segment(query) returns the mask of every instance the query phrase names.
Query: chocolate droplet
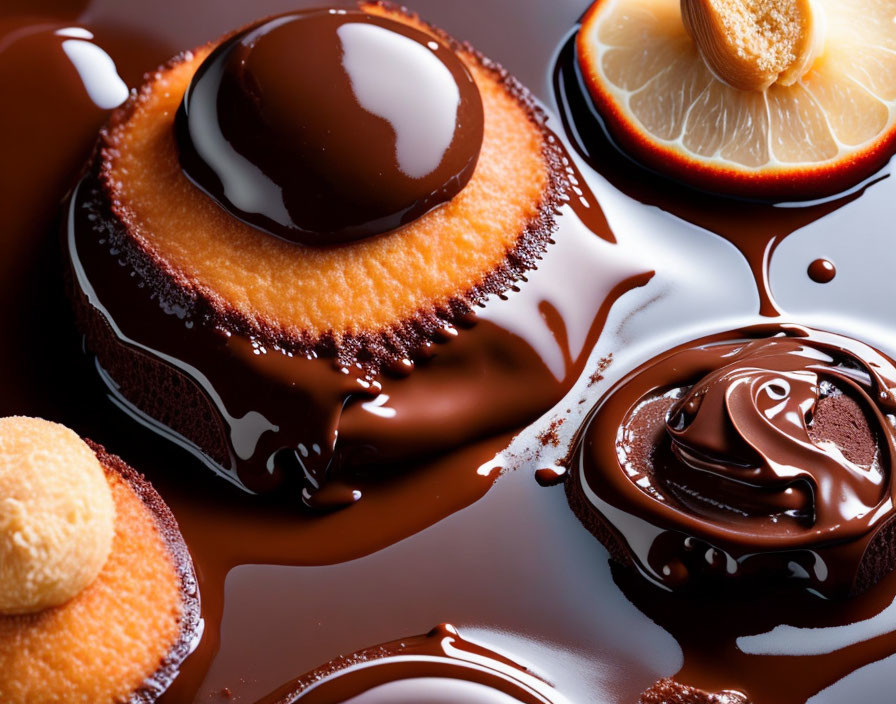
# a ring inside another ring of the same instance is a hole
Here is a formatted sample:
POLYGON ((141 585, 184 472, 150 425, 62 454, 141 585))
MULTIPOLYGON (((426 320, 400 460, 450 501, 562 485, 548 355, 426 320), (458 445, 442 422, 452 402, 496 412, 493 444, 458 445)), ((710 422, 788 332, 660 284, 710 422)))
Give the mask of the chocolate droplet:
POLYGON ((836 274, 836 269, 833 263, 826 259, 819 258, 810 263, 808 270, 809 277, 815 282, 821 284, 828 283, 833 280, 836 274))

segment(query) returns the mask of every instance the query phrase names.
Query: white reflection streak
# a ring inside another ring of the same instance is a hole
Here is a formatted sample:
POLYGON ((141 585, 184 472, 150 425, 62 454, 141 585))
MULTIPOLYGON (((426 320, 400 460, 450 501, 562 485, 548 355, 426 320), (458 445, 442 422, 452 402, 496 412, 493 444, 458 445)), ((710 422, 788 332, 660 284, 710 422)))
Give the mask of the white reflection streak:
POLYGON ((396 416, 397 412, 394 408, 387 407, 390 396, 386 394, 380 394, 370 401, 361 404, 364 410, 372 414, 385 418, 391 418, 396 416))
POLYGON ((118 74, 115 64, 109 55, 97 45, 88 40, 94 37, 87 29, 74 27, 57 30, 56 35, 66 37, 73 37, 64 40, 61 45, 64 52, 77 71, 88 95, 97 107, 105 110, 117 107, 127 99, 130 90, 118 74))
POLYGON ((869 640, 896 630, 896 600, 874 617, 848 625, 819 628, 800 628, 788 625, 780 625, 765 633, 737 638, 737 647, 745 654, 797 656, 828 654, 855 644, 869 640))

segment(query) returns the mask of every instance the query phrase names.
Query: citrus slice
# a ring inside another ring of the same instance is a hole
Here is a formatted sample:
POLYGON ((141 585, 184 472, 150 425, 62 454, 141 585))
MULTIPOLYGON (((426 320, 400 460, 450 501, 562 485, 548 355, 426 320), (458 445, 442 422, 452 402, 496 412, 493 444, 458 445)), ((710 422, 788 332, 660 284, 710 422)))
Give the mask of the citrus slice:
MULTIPOLYGON (((613 138, 637 160, 676 179, 707 190, 749 198, 776 199, 820 197, 842 191, 884 166, 896 147, 896 0, 814 0, 814 11, 822 16, 823 38, 815 44, 809 58, 796 81, 792 67, 766 88, 755 90, 733 87, 707 66, 712 48, 693 40, 682 17, 682 7, 695 4, 678 0, 597 0, 586 13, 577 40, 578 60, 586 85, 613 138)), ((704 0, 703 4, 767 6, 770 0, 704 0)), ((735 45, 742 61, 745 42, 734 40, 735 45)))

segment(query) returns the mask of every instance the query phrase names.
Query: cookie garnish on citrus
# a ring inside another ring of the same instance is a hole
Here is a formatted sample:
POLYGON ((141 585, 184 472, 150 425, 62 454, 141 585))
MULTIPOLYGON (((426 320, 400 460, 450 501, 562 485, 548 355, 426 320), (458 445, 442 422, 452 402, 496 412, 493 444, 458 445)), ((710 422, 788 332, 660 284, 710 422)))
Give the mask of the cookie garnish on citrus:
POLYGON ((615 141, 642 164, 696 187, 730 195, 762 199, 815 198, 842 191, 874 173, 892 156, 896 131, 896 0, 876 2, 817 0, 597 0, 586 13, 577 40, 578 61, 589 92, 615 141))

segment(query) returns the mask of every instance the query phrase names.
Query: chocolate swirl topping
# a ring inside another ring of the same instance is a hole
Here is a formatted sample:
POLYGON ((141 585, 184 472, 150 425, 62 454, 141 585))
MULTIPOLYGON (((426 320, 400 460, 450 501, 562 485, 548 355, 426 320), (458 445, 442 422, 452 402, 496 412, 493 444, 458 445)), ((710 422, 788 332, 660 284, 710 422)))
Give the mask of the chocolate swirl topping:
POLYGON ((789 531, 791 521, 818 531, 835 531, 868 514, 881 500, 887 489, 891 444, 886 444, 886 468, 881 466, 878 450, 869 451, 876 435, 891 441, 892 434, 884 431, 889 424, 870 394, 874 393, 883 407, 892 412, 890 395, 880 395, 886 384, 870 369, 864 372, 830 358, 818 359, 817 350, 793 339, 772 339, 747 343, 733 355, 735 360, 692 385, 670 411, 666 424, 672 460, 658 468, 657 479, 697 509, 704 502, 707 514, 723 516, 730 521, 755 518, 772 520, 753 521, 756 529, 768 532, 789 531), (814 425, 816 416, 839 412, 866 443, 860 447, 842 446, 814 425), (868 422, 876 426, 878 432, 870 432, 868 422))
POLYGON ((892 361, 862 343, 837 335, 788 326, 772 337, 764 326, 748 330, 748 336, 697 342, 662 355, 626 378, 599 407, 586 432, 580 459, 580 483, 590 502, 626 544, 624 551, 651 577, 669 587, 691 584, 696 573, 726 578, 775 574, 808 580, 816 591, 830 596, 863 588, 894 567, 892 557, 882 569, 863 560, 867 548, 893 513, 893 461, 895 456, 896 370, 892 361))
POLYGON ((434 37, 395 21, 359 11, 321 9, 282 15, 246 29, 222 43, 200 67, 185 94, 174 125, 182 168, 190 180, 237 218, 287 240, 313 245, 330 245, 372 236, 399 228, 453 198, 471 179, 483 138, 483 109, 477 86, 459 56, 434 37))

